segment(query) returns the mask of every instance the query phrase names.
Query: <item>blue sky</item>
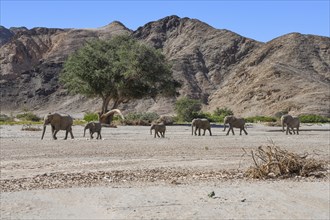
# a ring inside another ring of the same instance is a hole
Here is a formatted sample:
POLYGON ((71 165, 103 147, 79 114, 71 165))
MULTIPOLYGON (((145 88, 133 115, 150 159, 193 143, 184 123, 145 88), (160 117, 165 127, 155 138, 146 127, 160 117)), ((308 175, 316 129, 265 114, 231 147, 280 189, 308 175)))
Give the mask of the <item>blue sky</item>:
POLYGON ((169 15, 177 15, 180 17, 186 17, 198 19, 218 29, 227 29, 246 37, 265 42, 282 35, 293 32, 299 32, 305 34, 312 34, 330 37, 329 16, 330 6, 329 0, 299 1, 286 1, 282 0, 272 1, 229 1, 211 0, 207 1, 197 0, 157 0, 153 1, 149 0, 144 1, 136 0, 127 1, 125 0, 120 1, 106 0, 99 1, 77 0, 70 1, 50 0, 46 1, 38 0, 35 1, 25 0, 18 1, 14 0, 1 0, 1 24, 7 28, 24 26, 28 28, 39 27, 74 28, 95 28, 104 26, 115 20, 122 22, 125 26, 133 30, 151 21, 155 21, 169 15))

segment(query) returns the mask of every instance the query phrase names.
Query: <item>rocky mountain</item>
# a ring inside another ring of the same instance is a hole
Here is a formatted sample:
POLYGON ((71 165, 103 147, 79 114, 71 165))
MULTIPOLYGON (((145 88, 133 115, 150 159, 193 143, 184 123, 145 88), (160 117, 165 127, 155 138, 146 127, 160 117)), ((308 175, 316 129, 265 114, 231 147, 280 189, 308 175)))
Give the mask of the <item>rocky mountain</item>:
MULTIPOLYGON (((243 116, 264 115, 273 115, 277 112, 287 110, 294 114, 300 114, 304 113, 330 116, 330 38, 326 37, 293 33, 281 36, 266 43, 259 42, 239 35, 228 30, 222 30, 216 29, 196 19, 182 18, 175 16, 169 16, 157 21, 148 23, 134 31, 128 29, 119 22, 113 22, 105 27, 93 29, 64 29, 34 28, 29 30, 25 28, 0 28, 0 58, 1 112, 13 112, 27 110, 43 113, 50 111, 59 111, 77 114, 86 111, 97 111, 101 106, 100 100, 69 95, 58 83, 58 75, 67 56, 82 46, 88 40, 95 38, 107 39, 116 34, 130 33, 139 40, 162 50, 172 64, 173 77, 181 81, 183 85, 179 92, 183 96, 200 99, 204 103, 203 110, 211 112, 217 108, 228 107, 233 110, 235 114, 243 116)), ((135 111, 154 111, 160 114, 172 114, 175 99, 166 99, 162 98, 156 102, 152 100, 138 100, 121 106, 124 112, 135 111)))

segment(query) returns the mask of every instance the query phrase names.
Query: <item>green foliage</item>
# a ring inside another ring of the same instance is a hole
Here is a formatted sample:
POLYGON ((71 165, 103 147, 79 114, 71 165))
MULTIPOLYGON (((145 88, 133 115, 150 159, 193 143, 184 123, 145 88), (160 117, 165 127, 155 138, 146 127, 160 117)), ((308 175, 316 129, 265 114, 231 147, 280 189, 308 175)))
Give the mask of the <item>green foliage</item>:
POLYGON ((175 106, 175 113, 176 111, 178 121, 191 121, 193 118, 198 117, 199 113, 198 113, 201 109, 202 105, 200 101, 192 99, 185 97, 182 98, 176 101, 175 106))
POLYGON ((212 117, 208 118, 210 122, 223 123, 224 119, 225 116, 212 115, 210 116, 212 117))
POLYGON ((148 112, 144 113, 130 113, 126 116, 125 117, 126 120, 130 120, 133 121, 137 120, 141 120, 145 121, 150 122, 157 120, 159 117, 159 115, 157 113, 153 112, 148 112))
POLYGON ((73 121, 73 125, 85 125, 86 123, 86 121, 84 120, 76 119, 74 120, 73 121))
POLYGON ((206 112, 198 111, 200 112, 193 112, 192 115, 193 116, 191 120, 194 118, 205 118, 209 120, 211 122, 218 122, 223 121, 224 116, 221 116, 213 114, 206 112))
POLYGON ((215 111, 214 109, 213 115, 216 116, 222 116, 224 117, 229 115, 233 115, 233 111, 226 107, 222 108, 217 107, 215 111))
POLYGON ((172 78, 172 73, 170 65, 166 61, 165 56, 158 50, 149 46, 140 43, 128 35, 121 35, 113 37, 107 41, 98 40, 89 42, 75 53, 70 56, 64 65, 63 71, 60 76, 60 82, 71 92, 75 94, 82 94, 88 97, 99 97, 103 99, 102 112, 106 112, 109 102, 112 100, 114 104, 113 108, 115 108, 121 103, 134 99, 138 99, 148 97, 155 98, 158 96, 176 96, 176 88, 180 87, 180 84, 172 78))
POLYGON ((40 117, 39 117, 36 115, 30 112, 25 112, 27 113, 18 114, 17 113, 16 118, 20 119, 20 120, 33 121, 37 122, 41 120, 40 117))
POLYGON ((125 116, 125 123, 128 125, 150 125, 150 123, 158 119, 159 117, 160 116, 156 113, 152 112, 148 112, 144 113, 130 113, 125 116))
POLYGON ((277 120, 277 118, 268 116, 252 116, 254 117, 249 117, 245 118, 245 121, 249 123, 267 122, 276 122, 277 120))
POLYGON ((326 123, 330 122, 330 120, 327 118, 322 116, 316 115, 300 115, 299 117, 301 122, 304 123, 326 123))
POLYGON ((12 121, 12 118, 4 114, 0 114, 0 122, 5 122, 12 121))
POLYGON ((194 116, 190 119, 192 120, 194 118, 207 118, 207 119, 211 118, 212 115, 210 113, 206 112, 198 111, 200 112, 192 112, 192 116, 194 116))
POLYGON ((84 114, 83 120, 88 121, 86 122, 94 121, 98 121, 99 119, 98 115, 97 113, 87 112, 84 114))

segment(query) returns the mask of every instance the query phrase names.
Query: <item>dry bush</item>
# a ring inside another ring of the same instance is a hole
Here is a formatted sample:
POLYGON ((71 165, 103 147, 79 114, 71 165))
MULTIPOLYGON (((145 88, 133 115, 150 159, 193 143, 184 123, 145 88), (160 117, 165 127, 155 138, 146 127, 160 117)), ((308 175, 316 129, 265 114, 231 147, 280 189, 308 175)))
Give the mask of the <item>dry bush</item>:
POLYGON ((23 125, 21 130, 24 131, 41 131, 42 129, 38 126, 34 126, 31 124, 25 124, 23 125))
POLYGON ((273 178, 277 177, 282 178, 287 178, 295 176, 307 177, 309 176, 322 177, 326 175, 320 171, 325 171, 326 162, 315 160, 317 159, 309 158, 307 159, 308 154, 300 155, 280 149, 279 147, 273 146, 267 146, 263 147, 261 146, 254 152, 252 149, 251 154, 255 167, 251 167, 244 173, 247 177, 263 179, 266 178, 273 178))

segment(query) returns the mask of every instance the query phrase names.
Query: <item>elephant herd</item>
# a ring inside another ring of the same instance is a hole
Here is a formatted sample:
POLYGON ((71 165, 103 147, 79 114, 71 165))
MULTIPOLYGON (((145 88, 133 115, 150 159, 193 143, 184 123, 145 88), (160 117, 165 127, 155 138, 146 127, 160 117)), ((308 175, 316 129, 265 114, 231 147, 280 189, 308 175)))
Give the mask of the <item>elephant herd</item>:
MULTIPOLYGON (((66 130, 65 138, 66 140, 69 133, 70 133, 72 140, 74 137, 72 132, 73 118, 69 115, 65 114, 53 113, 49 113, 44 117, 44 121, 42 135, 41 139, 43 139, 46 130, 46 126, 50 124, 51 126, 52 137, 55 141, 57 139, 56 135, 59 130, 66 130)), ((286 134, 295 134, 299 134, 300 121, 298 117, 286 114, 281 117, 281 123, 283 133, 286 129, 286 134)), ((228 123, 229 129, 226 135, 229 135, 230 131, 231 131, 233 135, 235 134, 233 128, 240 128, 240 135, 242 134, 242 130, 247 136, 248 134, 245 128, 245 122, 244 118, 241 118, 231 115, 224 118, 224 132, 226 129, 228 123)), ((208 119, 202 118, 197 118, 192 120, 191 126, 192 128, 192 135, 197 135, 197 130, 200 137, 201 133, 202 129, 204 136, 207 129, 210 136, 212 136, 211 125, 208 119)), ((85 136, 86 130, 89 130, 90 135, 90 139, 94 139, 93 138, 94 133, 98 133, 96 139, 102 139, 101 130, 103 125, 100 120, 99 122, 90 122, 85 125, 84 130, 84 138, 85 136)), ((153 123, 150 128, 150 134, 152 134, 152 130, 154 130, 154 138, 159 137, 165 138, 166 126, 162 121, 161 123, 153 123)))

